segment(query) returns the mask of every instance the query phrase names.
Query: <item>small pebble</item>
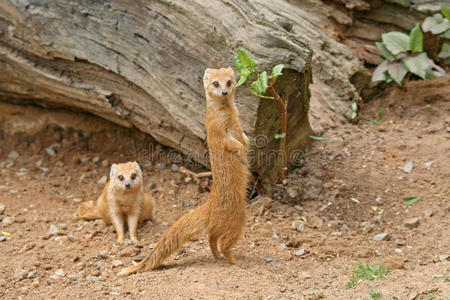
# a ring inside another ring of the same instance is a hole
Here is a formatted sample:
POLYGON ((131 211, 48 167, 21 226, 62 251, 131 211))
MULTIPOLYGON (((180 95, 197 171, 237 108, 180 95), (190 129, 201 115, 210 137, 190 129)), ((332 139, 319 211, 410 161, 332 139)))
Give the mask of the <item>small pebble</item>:
POLYGON ((57 226, 53 224, 51 224, 49 230, 49 234, 52 235, 57 235, 59 232, 59 230, 57 226))
POLYGON ((159 163, 155 166, 159 169, 164 169, 166 166, 167 165, 163 163, 159 163))
POLYGON ((3 217, 2 224, 7 225, 9 225, 13 223, 15 221, 10 217, 5 217, 4 219, 3 217))
POLYGON ((403 166, 403 171, 408 174, 411 173, 412 169, 413 171, 414 166, 414 162, 412 161, 409 162, 403 166))
POLYGON ((379 241, 388 240, 390 239, 390 235, 387 233, 382 233, 375 235, 373 238, 374 241, 379 241))
POLYGON ((0 214, 3 214, 5 212, 5 208, 6 208, 4 204, 0 204, 0 214))
POLYGON ((15 151, 11 151, 8 156, 9 159, 13 159, 13 160, 19 157, 19 153, 15 151))
POLYGON ((269 257, 266 257, 265 260, 267 263, 273 263, 271 264, 275 263, 275 260, 269 257))
POLYGON ((111 264, 114 266, 112 267, 117 267, 123 265, 122 261, 120 260, 113 260, 111 264))
POLYGON ((46 148, 45 149, 45 150, 48 155, 53 157, 56 156, 56 153, 54 149, 49 147, 48 147, 46 148))
POLYGON ((301 249, 295 252, 294 253, 295 256, 301 256, 305 254, 306 252, 306 250, 305 249, 301 249))
POLYGON ((172 172, 179 172, 180 171, 180 167, 176 164, 172 164, 171 167, 172 172))
POLYGON ((7 240, 7 237, 5 236, 0 236, 0 242, 3 242, 7 240))
POLYGON ((405 226, 406 227, 410 229, 416 228, 419 224, 419 219, 417 218, 410 218, 412 219, 405 220, 404 224, 405 226))
POLYGON ((304 273, 301 274, 301 278, 304 279, 310 279, 311 277, 311 275, 307 273, 302 272, 304 273))

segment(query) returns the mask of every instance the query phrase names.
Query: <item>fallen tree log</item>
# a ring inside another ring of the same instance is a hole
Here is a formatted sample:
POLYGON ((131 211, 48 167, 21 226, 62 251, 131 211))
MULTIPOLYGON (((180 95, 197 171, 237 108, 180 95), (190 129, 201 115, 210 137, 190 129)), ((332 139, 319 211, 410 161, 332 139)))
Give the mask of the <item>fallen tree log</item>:
MULTIPOLYGON (((304 149, 312 132, 308 117, 312 69, 318 70, 317 85, 328 86, 327 92, 321 92, 325 98, 312 105, 312 126, 319 130, 351 114, 349 98, 359 97, 350 79, 361 71, 361 65, 346 47, 338 43, 319 25, 324 6, 317 2, 293 4, 281 0, 235 1, 171 1, 167 0, 149 1, 84 1, 52 0, 46 1, 7 0, 0 2, 0 101, 89 112, 127 127, 134 126, 164 144, 179 150, 193 160, 207 165, 204 122, 205 112, 202 78, 205 67, 233 66, 236 49, 242 46, 255 57, 263 69, 282 62, 286 67, 284 76, 279 80, 278 89, 284 97, 289 99, 288 113, 287 158, 294 151, 304 149), (317 52, 318 60, 312 60, 312 52, 308 44, 317 52)), ((278 108, 275 104, 257 98, 250 94, 245 86, 238 90, 236 100, 245 131, 251 137, 265 137, 264 147, 255 146, 262 156, 278 148, 278 141, 273 138, 280 126, 278 108)), ((253 170, 270 178, 276 177, 272 166, 264 160, 253 160, 253 170)))

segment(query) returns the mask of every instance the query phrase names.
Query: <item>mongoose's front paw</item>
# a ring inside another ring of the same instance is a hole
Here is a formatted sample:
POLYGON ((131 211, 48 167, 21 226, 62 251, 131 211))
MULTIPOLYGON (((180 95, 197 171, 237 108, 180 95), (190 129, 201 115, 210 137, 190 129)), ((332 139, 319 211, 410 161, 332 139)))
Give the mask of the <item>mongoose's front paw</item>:
POLYGON ((117 244, 123 244, 124 242, 124 236, 119 236, 117 239, 117 244))
POLYGON ((137 237, 133 236, 131 237, 130 238, 133 244, 138 245, 140 244, 140 242, 137 237))

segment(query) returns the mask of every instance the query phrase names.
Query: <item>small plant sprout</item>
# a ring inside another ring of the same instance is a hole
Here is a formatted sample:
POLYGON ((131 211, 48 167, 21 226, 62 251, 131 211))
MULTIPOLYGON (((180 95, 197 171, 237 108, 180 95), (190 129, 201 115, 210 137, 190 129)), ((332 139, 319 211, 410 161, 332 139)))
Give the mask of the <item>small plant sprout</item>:
MULTIPOLYGON (((239 74, 240 79, 237 84, 237 87, 245 83, 250 77, 256 77, 257 79, 251 83, 250 93, 262 99, 266 99, 274 101, 279 105, 281 116, 281 128, 280 132, 275 134, 274 138, 280 140, 279 150, 281 154, 285 153, 286 144, 287 122, 287 107, 288 101, 287 99, 283 100, 275 89, 274 87, 277 77, 281 75, 284 65, 280 64, 274 66, 269 74, 266 70, 260 73, 254 71, 258 64, 256 60, 240 47, 237 51, 237 55, 235 61, 235 66, 239 74), (270 96, 266 95, 269 90, 270 96)), ((280 166, 282 175, 280 177, 282 181, 287 170, 286 166, 284 164, 280 166)))
POLYGON ((351 279, 347 283, 345 287, 348 289, 348 288, 352 288, 356 286, 358 282, 365 280, 374 281, 374 280, 385 279, 385 275, 388 273, 388 269, 378 265, 374 263, 374 264, 370 265, 366 262, 365 267, 362 263, 358 263, 358 265, 357 269, 353 270, 353 274, 351 279))
POLYGON ((376 123, 380 120, 381 120, 381 118, 383 114, 384 110, 384 106, 380 106, 382 107, 379 109, 378 117, 375 118, 370 121, 371 124, 375 124, 376 123))

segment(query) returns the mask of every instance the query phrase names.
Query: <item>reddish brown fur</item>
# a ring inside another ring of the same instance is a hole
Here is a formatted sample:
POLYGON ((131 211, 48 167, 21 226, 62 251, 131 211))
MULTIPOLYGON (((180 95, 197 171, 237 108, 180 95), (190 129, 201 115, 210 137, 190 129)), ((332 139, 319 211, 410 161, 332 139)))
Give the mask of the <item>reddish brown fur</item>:
POLYGON ((80 217, 88 220, 101 218, 105 224, 113 224, 118 236, 117 242, 121 244, 124 240, 124 226, 127 221, 130 233, 130 238, 134 244, 139 242, 136 235, 138 224, 146 220, 152 220, 152 198, 144 193, 143 185, 142 173, 137 162, 130 162, 122 164, 112 164, 110 178, 94 206, 93 201, 82 203, 78 209, 78 213, 80 217), (132 184, 131 189, 124 189, 124 182, 129 182, 132 184), (130 177, 132 173, 136 174, 136 178, 132 180, 130 177), (117 179, 119 175, 124 177, 123 182, 117 179))
POLYGON ((184 243, 206 229, 209 236, 209 242, 212 253, 216 258, 220 257, 220 251, 231 264, 238 262, 231 253, 231 248, 241 237, 246 218, 245 214, 246 192, 249 176, 246 158, 249 142, 242 130, 234 103, 234 96, 236 85, 234 73, 231 68, 223 69, 209 69, 205 70, 204 83, 207 103, 206 124, 207 136, 213 180, 212 190, 208 201, 195 210, 179 219, 160 240, 148 257, 135 266, 128 267, 120 272, 119 276, 127 275, 138 272, 143 272, 157 268, 184 243), (219 82, 220 88, 214 87, 213 81, 219 82), (222 91, 227 91, 228 95, 222 96, 222 91), (231 87, 227 86, 227 81, 231 81, 231 87))

